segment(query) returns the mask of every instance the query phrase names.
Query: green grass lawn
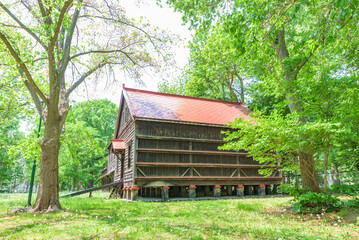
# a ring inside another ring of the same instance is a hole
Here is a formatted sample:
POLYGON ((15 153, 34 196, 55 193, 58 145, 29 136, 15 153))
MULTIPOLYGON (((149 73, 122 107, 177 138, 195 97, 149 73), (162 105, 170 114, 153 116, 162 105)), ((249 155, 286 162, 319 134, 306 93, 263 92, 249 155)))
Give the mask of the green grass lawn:
MULTIPOLYGON (((66 211, 48 214, 38 214, 20 213, 12 216, 7 213, 17 207, 23 207, 27 199, 26 194, 0 194, 0 239, 359 239, 359 224, 355 221, 349 222, 345 220, 349 211, 343 211, 338 213, 306 215, 291 214, 286 208, 289 204, 290 198, 269 198, 202 201, 170 202, 161 203, 155 202, 127 202, 117 199, 108 199, 108 193, 95 192, 93 199, 85 196, 62 199, 61 202, 66 211)), ((351 209, 349 214, 358 213, 359 209, 351 209)))

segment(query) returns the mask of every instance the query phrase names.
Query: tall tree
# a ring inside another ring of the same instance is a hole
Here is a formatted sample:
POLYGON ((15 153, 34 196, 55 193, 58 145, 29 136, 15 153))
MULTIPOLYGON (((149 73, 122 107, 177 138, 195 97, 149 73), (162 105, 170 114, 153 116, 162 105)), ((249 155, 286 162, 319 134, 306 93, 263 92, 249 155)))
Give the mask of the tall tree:
POLYGON ((15 158, 9 153, 9 149, 17 144, 23 136, 19 129, 20 127, 20 119, 25 119, 28 115, 30 106, 28 96, 22 92, 22 83, 17 79, 18 75, 6 70, 6 66, 3 62, 0 66, 0 132, 0 180, 2 187, 5 187, 12 178, 12 171, 18 166, 15 162, 15 158), (11 82, 6 80, 11 79, 11 82))
POLYGON ((166 42, 170 38, 162 32, 152 28, 147 24, 126 18, 124 9, 115 0, 99 1, 80 1, 69 0, 47 1, 14 0, 6 3, 0 2, 1 13, 0 34, 1 43, 0 49, 10 64, 8 70, 19 71, 24 84, 30 93, 37 110, 45 122, 44 136, 40 143, 42 152, 41 157, 39 187, 36 202, 32 210, 37 211, 45 210, 49 211, 61 209, 58 191, 58 158, 60 146, 60 136, 68 113, 70 109, 69 96, 80 84, 107 66, 115 65, 129 73, 133 77, 139 77, 142 70, 147 67, 158 67, 165 54, 160 55, 160 52, 165 52, 166 42))
MULTIPOLYGON (((219 22, 227 26, 238 40, 241 52, 250 67, 246 72, 263 80, 269 85, 280 95, 285 95, 286 101, 291 113, 297 115, 299 124, 306 124, 310 117, 301 96, 302 88, 308 84, 307 80, 312 80, 315 67, 323 63, 320 58, 330 53, 334 56, 339 53, 334 49, 343 50, 352 39, 357 39, 358 6, 357 1, 338 0, 334 1, 261 1, 235 0, 221 1, 217 0, 209 1, 180 1, 168 0, 167 3, 183 13, 183 20, 190 22, 192 27, 201 32, 210 33, 215 25, 219 22), (258 71, 261 75, 252 73, 258 71)), ((304 148, 298 152, 302 179, 302 185, 313 191, 321 191, 316 179, 317 175, 313 155, 304 148)))
POLYGON ((77 187, 79 182, 86 187, 92 187, 95 182, 100 176, 100 172, 107 163, 107 147, 109 143, 109 139, 113 138, 114 129, 117 116, 118 108, 115 104, 108 100, 94 100, 79 103, 74 105, 71 110, 66 121, 65 132, 62 138, 62 143, 60 155, 60 182, 67 185, 71 184, 73 188, 77 187))
MULTIPOLYGON (((208 36, 202 34, 194 37, 190 45, 191 52, 188 66, 179 80, 180 80, 185 95, 190 96, 200 97, 238 102, 245 102, 244 81, 241 70, 241 62, 239 58, 239 54, 236 48, 237 41, 229 32, 224 29, 222 25, 218 24, 208 36)), ((163 81, 159 86, 161 91, 168 91, 171 86, 170 82, 163 81)), ((179 83, 171 83, 176 87, 179 83)))

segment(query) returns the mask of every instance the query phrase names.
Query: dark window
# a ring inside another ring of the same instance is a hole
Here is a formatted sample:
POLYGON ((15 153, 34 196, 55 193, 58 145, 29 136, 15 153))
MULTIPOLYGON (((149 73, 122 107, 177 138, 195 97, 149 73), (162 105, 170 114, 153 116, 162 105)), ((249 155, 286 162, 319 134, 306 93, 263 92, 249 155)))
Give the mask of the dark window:
POLYGON ((131 156, 132 148, 132 144, 130 141, 128 148, 128 164, 127 168, 130 169, 131 167, 131 156))

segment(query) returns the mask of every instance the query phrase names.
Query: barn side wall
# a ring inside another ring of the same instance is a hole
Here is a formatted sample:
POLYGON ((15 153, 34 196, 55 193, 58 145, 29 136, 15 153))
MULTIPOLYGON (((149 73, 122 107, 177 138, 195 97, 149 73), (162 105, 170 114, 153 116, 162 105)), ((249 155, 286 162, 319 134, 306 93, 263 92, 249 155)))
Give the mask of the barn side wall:
POLYGON ((192 185, 201 186, 205 186, 224 185, 233 186, 241 184, 247 185, 272 184, 280 184, 281 180, 278 172, 270 178, 265 178, 257 172, 263 166, 255 161, 244 152, 237 152, 219 151, 217 147, 224 144, 222 131, 228 130, 228 128, 217 126, 200 125, 152 121, 136 120, 137 161, 135 174, 135 184, 141 187, 160 187, 164 185, 173 186, 188 186, 192 185))

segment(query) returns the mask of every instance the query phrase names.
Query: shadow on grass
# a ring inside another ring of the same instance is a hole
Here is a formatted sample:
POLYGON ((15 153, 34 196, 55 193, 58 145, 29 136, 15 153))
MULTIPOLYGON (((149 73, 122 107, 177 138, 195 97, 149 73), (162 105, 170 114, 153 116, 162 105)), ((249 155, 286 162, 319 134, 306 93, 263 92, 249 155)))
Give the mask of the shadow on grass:
MULTIPOLYGON (((52 220, 47 220, 47 222, 43 222, 42 220, 34 221, 33 223, 29 224, 21 224, 15 227, 11 227, 3 230, 0 232, 0 236, 7 237, 10 235, 17 234, 30 229, 37 228, 38 228, 40 224, 42 227, 47 226, 48 226, 55 223, 55 224, 64 221, 61 219, 50 219, 52 220)), ((28 213, 21 213, 22 216, 31 215, 28 213)))

